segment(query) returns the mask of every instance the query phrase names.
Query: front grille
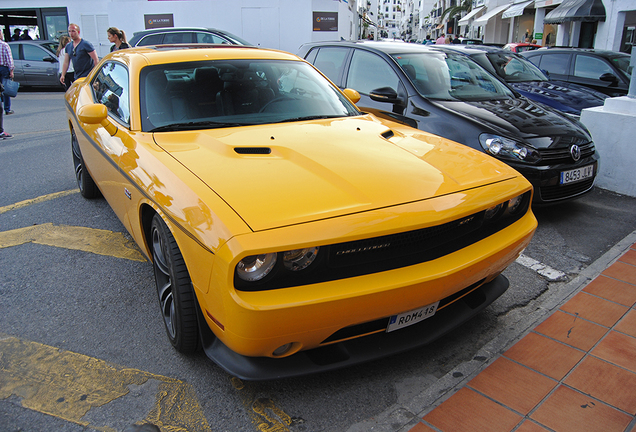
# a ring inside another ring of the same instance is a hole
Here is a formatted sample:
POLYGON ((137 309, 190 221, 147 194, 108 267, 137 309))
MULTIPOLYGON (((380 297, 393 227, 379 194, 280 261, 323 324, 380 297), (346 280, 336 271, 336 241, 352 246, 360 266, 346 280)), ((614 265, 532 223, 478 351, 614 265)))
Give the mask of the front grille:
POLYGON ((320 246, 314 262, 307 269, 300 271, 289 271, 284 266, 282 252, 279 252, 275 267, 266 277, 259 281, 253 282, 244 281, 234 274, 234 286, 239 291, 260 291, 313 284, 376 273, 409 266, 433 260, 455 252, 488 237, 514 223, 527 213, 531 197, 531 191, 523 195, 521 204, 514 212, 510 212, 506 203, 502 203, 499 212, 487 218, 485 210, 444 224, 416 230, 356 241, 320 246))
MULTIPOLYGON (((542 165, 550 165, 560 163, 572 163, 574 161, 570 152, 571 144, 566 147, 556 148, 539 149, 542 165)), ((585 144, 577 144, 581 151, 581 155, 580 159, 591 157, 595 152, 595 147, 592 141, 585 144)))
POLYGON ((593 186, 594 182, 594 177, 580 182, 563 185, 549 186, 544 186, 540 188, 540 194, 543 201, 553 201, 577 196, 590 190, 593 186))

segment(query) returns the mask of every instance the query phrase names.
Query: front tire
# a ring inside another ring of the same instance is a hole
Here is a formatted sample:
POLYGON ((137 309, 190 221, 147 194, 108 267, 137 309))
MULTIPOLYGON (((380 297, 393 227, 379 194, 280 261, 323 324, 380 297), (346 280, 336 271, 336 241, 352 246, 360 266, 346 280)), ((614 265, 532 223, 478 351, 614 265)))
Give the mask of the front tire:
POLYGON ((82 156, 77 138, 74 130, 71 130, 72 150, 74 168, 76 179, 81 195, 85 198, 90 199, 99 197, 100 195, 99 189, 90 175, 87 170, 82 156))
POLYGON ((191 353, 197 350, 199 341, 199 335, 197 319, 196 301, 188 271, 180 251, 172 234, 160 216, 156 214, 153 218, 151 228, 152 252, 156 286, 163 318, 168 338, 175 349, 182 353, 191 353))

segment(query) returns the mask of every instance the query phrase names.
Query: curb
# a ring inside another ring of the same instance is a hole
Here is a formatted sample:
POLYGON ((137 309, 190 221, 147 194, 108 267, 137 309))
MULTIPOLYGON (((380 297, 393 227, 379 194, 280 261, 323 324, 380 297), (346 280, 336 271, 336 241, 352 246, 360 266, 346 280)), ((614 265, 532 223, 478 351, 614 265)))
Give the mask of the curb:
POLYGON ((561 286, 557 285, 549 289, 537 299, 522 308, 510 311, 502 317, 501 327, 503 332, 483 346, 475 355, 472 360, 460 364, 441 378, 425 377, 420 385, 426 388, 407 402, 394 404, 371 419, 352 425, 346 432, 361 432, 365 431, 384 432, 407 432, 421 421, 424 416, 441 404, 463 386, 498 358, 499 355, 523 337, 554 312, 564 303, 580 291, 612 264, 618 260, 636 241, 636 230, 619 242, 603 255, 584 269, 571 281, 561 286))

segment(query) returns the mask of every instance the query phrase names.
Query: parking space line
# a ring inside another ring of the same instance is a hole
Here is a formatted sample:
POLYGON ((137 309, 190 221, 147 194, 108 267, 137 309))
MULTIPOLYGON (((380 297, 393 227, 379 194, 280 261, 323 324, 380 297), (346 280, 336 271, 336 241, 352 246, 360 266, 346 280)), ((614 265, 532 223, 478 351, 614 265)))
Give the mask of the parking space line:
POLYGON ((552 268, 536 260, 525 255, 521 254, 516 262, 534 271, 552 281, 556 281, 563 280, 567 279, 567 275, 563 272, 552 268))
POLYGON ((75 189, 71 190, 63 191, 45 195, 32 199, 22 201, 8 206, 0 207, 0 214, 2 214, 9 211, 14 210, 34 204, 73 194, 75 193, 79 193, 79 189, 75 189))
POLYGON ((73 423, 106 431, 120 430, 131 424, 151 423, 160 427, 162 431, 179 432, 207 432, 211 430, 199 404, 192 386, 178 380, 116 365, 80 354, 8 336, 0 337, 0 368, 2 375, 0 382, 0 400, 14 396, 19 398, 23 407, 39 412, 48 414, 73 423))
POLYGON ((134 242, 120 232, 75 226, 55 225, 51 223, 31 226, 8 231, 0 232, 0 249, 28 243, 32 243, 88 252, 96 254, 144 262, 146 260, 134 242))

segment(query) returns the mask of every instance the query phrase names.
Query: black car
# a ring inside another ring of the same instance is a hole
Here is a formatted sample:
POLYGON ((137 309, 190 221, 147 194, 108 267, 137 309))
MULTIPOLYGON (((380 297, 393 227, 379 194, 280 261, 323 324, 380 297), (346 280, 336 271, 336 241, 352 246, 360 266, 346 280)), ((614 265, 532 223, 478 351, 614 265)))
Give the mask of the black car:
POLYGON ((18 41, 7 42, 11 49, 12 55, 14 62, 14 80, 24 86, 31 86, 52 87, 62 89, 64 88, 59 79, 59 62, 56 55, 57 43, 52 41, 42 40, 20 40, 18 41))
POLYGON ((159 28, 146 30, 134 33, 132 37, 128 42, 130 46, 142 46, 166 44, 187 44, 196 43, 223 44, 242 45, 251 46, 250 43, 226 31, 217 29, 207 28, 185 27, 170 27, 168 28, 159 28))
POLYGON ((520 54, 548 73, 551 79, 585 86, 604 93, 612 97, 623 96, 628 93, 631 73, 630 68, 630 55, 624 53, 604 50, 571 48, 550 48, 524 52, 520 54))
POLYGON ((446 45, 441 49, 451 49, 469 56, 486 69, 499 77, 520 94, 534 101, 542 103, 578 119, 582 109, 603 105, 607 95, 586 87, 553 80, 549 79, 539 68, 525 58, 506 49, 483 46, 466 46, 446 45))
POLYGON ((539 204, 554 203, 577 197, 592 190, 598 169, 599 157, 588 131, 576 120, 517 94, 508 86, 467 56, 428 45, 362 41, 358 42, 320 42, 303 45, 298 54, 317 67, 340 88, 352 88, 360 93, 359 108, 390 118, 486 152, 507 163, 523 174, 535 186, 534 203, 539 204))

